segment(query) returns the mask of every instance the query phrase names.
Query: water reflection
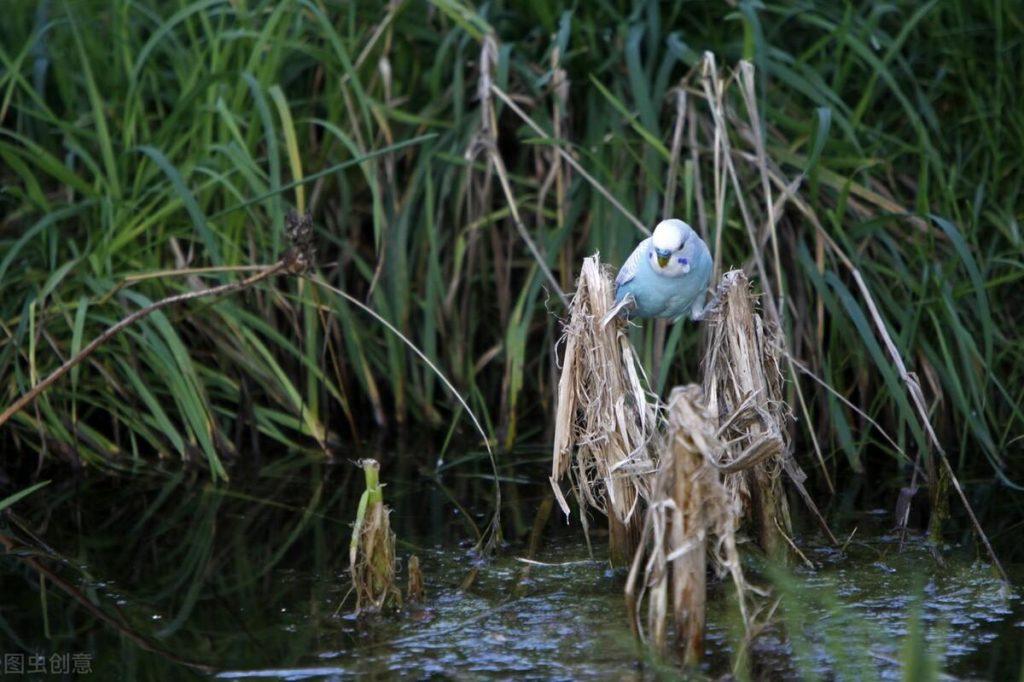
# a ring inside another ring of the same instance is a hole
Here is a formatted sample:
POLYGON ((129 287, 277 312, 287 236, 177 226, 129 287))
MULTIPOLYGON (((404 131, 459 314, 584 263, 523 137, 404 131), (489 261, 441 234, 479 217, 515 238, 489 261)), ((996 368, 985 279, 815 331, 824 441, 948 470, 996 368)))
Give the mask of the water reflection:
MULTIPOLYGON (((361 482, 357 468, 347 463, 329 465, 301 458, 275 461, 221 488, 204 483, 201 474, 146 474, 53 484, 44 493, 24 501, 1 523, 16 552, 4 556, 0 578, 0 652, 91 652, 96 679, 173 679, 212 672, 222 678, 337 679, 405 672, 414 676, 532 676, 566 678, 644 678, 656 675, 657 665, 638 659, 622 609, 621 578, 590 558, 577 528, 552 519, 534 566, 519 561, 534 513, 546 493, 542 462, 503 472, 511 501, 505 515, 512 544, 495 560, 482 564, 471 554, 475 527, 485 520, 490 491, 485 468, 477 475, 446 474, 440 481, 396 459, 384 472, 402 559, 418 554, 427 580, 427 602, 396 617, 353 619, 346 570, 350 527, 361 482), (477 503, 460 509, 451 499, 477 503)), ((886 521, 867 518, 845 552, 804 541, 805 551, 818 568, 762 573, 762 584, 771 578, 784 598, 776 623, 756 643, 749 655, 754 677, 899 677, 905 639, 918 612, 927 647, 951 674, 996 678, 1019 675, 1022 613, 1018 599, 1003 593, 986 567, 952 550, 941 567, 921 540, 912 538, 901 554, 897 538, 878 531, 886 521)), ((726 588, 716 587, 711 599, 706 675, 729 672, 736 656, 736 620, 726 588)))

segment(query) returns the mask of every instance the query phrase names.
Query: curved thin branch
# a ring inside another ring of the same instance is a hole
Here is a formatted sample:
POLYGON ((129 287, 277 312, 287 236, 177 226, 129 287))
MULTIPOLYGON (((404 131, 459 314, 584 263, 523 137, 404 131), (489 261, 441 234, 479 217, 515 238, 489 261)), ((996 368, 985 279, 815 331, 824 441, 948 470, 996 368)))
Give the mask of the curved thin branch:
POLYGON ((262 270, 251 276, 242 280, 205 289, 191 291, 167 297, 153 303, 130 314, 107 329, 72 357, 16 400, 0 414, 0 427, 52 385, 117 334, 132 324, 163 308, 179 303, 201 298, 224 295, 241 291, 282 272, 291 272, 294 267, 294 259, 290 252, 276 263, 264 266, 262 270))

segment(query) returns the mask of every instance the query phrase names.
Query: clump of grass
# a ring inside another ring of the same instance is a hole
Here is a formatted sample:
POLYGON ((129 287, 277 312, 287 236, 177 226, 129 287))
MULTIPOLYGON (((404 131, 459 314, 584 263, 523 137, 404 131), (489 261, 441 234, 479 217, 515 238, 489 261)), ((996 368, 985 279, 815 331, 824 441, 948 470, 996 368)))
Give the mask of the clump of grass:
POLYGON ((579 504, 581 521, 586 529, 586 509, 590 508, 606 514, 609 524, 611 561, 616 565, 627 565, 634 549, 642 515, 641 501, 650 495, 646 475, 654 469, 650 446, 657 422, 636 357, 621 321, 601 324, 614 302, 611 277, 595 255, 584 260, 564 331, 565 350, 558 387, 551 484, 563 512, 567 515, 571 512, 558 482, 567 476, 579 504))
POLYGON ((646 513, 641 544, 634 558, 625 588, 627 607, 631 624, 638 637, 646 637, 654 650, 664 657, 669 649, 668 624, 674 623, 677 646, 686 664, 698 663, 703 653, 706 600, 706 577, 709 561, 719 574, 730 573, 735 585, 743 621, 747 624, 746 594, 748 586, 744 577, 736 542, 742 509, 735 492, 724 483, 721 468, 725 445, 719 440, 716 415, 706 407, 700 386, 688 385, 674 388, 668 400, 665 432, 658 442, 660 459, 652 484, 652 498, 646 513), (647 600, 646 636, 642 624, 641 611, 645 595, 647 600))
POLYGON ((356 595, 356 613, 362 613, 376 611, 401 604, 401 595, 395 584, 395 553, 396 537, 390 526, 390 511, 383 503, 382 485, 379 480, 379 463, 372 459, 364 459, 360 463, 365 475, 365 489, 360 498, 349 551, 350 573, 356 595))

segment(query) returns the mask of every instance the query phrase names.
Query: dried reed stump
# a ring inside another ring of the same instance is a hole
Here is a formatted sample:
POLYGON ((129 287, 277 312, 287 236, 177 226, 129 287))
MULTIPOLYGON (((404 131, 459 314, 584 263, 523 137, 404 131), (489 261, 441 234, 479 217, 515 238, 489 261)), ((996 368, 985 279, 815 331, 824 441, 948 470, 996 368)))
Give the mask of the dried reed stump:
POLYGON ((708 319, 709 329, 703 362, 704 392, 709 412, 714 415, 718 425, 718 435, 726 444, 719 464, 727 487, 742 506, 744 516, 753 520, 760 546, 770 556, 784 559, 792 532, 788 504, 782 485, 782 473, 790 454, 786 425, 790 417, 790 410, 782 395, 783 378, 778 365, 779 332, 774 326, 766 324, 758 313, 754 295, 743 271, 735 270, 724 274, 716 295, 719 301, 716 313, 708 319))
POLYGON ((605 326, 600 323, 614 302, 612 273, 601 266, 597 255, 584 260, 563 336, 565 348, 558 390, 551 484, 562 511, 568 516, 571 511, 558 482, 567 477, 580 508, 581 524, 587 529, 587 508, 598 510, 608 518, 610 555, 613 565, 628 566, 636 548, 642 514, 641 501, 648 496, 648 474, 655 469, 649 449, 657 424, 654 408, 648 401, 646 387, 640 376, 637 359, 628 340, 623 320, 613 319, 605 326))
POLYGON ((654 475, 651 500, 646 514, 641 544, 634 558, 625 589, 627 608, 634 633, 641 639, 647 639, 655 652, 664 657, 669 651, 669 623, 674 624, 676 646, 685 664, 696 664, 702 656, 705 626, 706 581, 709 559, 718 574, 731 573, 745 625, 747 621, 745 593, 747 586, 743 576, 735 540, 740 514, 738 501, 723 484, 717 463, 724 449, 716 437, 717 421, 704 405, 700 386, 690 385, 673 389, 669 399, 665 432, 659 440, 660 463, 654 475), (646 636, 641 613, 645 596, 647 601, 646 636))

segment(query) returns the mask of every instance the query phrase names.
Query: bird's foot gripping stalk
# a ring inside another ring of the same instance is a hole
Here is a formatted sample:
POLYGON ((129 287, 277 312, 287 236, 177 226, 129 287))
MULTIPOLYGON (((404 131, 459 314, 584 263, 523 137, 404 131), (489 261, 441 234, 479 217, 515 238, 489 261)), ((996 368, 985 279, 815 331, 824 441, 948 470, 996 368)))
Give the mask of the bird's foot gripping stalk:
POLYGON ((624 295, 622 300, 609 309, 607 313, 602 318, 599 323, 601 329, 605 328, 611 320, 623 312, 627 313, 635 309, 636 305, 635 299, 632 293, 624 295))

